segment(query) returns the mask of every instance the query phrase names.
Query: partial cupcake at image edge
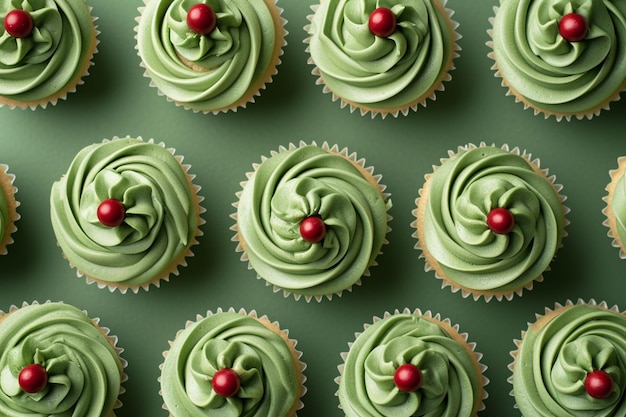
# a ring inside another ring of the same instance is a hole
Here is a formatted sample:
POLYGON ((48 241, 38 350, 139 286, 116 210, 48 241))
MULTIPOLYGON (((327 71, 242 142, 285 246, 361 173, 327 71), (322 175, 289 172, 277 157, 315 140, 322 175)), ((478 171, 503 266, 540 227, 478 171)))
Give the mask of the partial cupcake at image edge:
POLYGON ((17 230, 16 223, 20 218, 20 214, 16 211, 19 206, 20 202, 16 200, 15 195, 18 190, 14 185, 15 175, 10 173, 8 165, 0 163, 0 255, 6 255, 8 252, 7 246, 15 242, 12 236, 17 230))
POLYGON ((118 397, 126 391, 122 385, 127 379, 125 372, 128 363, 121 356, 123 349, 117 346, 118 338, 100 324, 100 319, 89 317, 86 312, 68 304, 48 301, 42 304, 35 302, 10 307, 9 312, 0 311, 0 362, 2 377, 0 384, 3 394, 0 400, 0 414, 5 415, 36 415, 57 416, 73 414, 113 417, 122 404, 118 397))
POLYGON ((420 250, 427 271, 434 270, 436 277, 442 280, 442 287, 449 286, 454 293, 460 291, 463 297, 483 298, 488 302, 493 298, 510 300, 516 295, 521 296, 524 290, 531 290, 535 282, 542 282, 544 272, 549 270, 566 232, 568 207, 562 205, 566 198, 561 194, 562 186, 556 183, 556 177, 540 166, 540 162, 525 151, 505 145, 499 148, 481 143, 461 146, 455 151, 448 151, 448 158, 442 158, 439 166, 433 166, 433 172, 426 175, 413 212, 415 219, 411 226, 417 230, 413 235, 417 240, 416 249, 420 250))
POLYGON ((542 114, 547 118, 554 116, 556 120, 589 119, 600 114, 602 110, 609 110, 611 102, 620 99, 620 95, 626 88, 626 45, 623 41, 626 37, 626 5, 622 2, 556 2, 548 0, 534 0, 526 3, 513 0, 500 0, 500 5, 494 8, 495 17, 489 19, 491 27, 488 31, 491 40, 486 43, 491 50, 488 55, 494 62, 493 69, 507 91, 507 95, 511 95, 527 109, 532 108, 535 115, 542 114))
POLYGON ((45 2, 19 1, 4 2, 0 7, 0 20, 4 21, 0 29, 0 100, 0 106, 6 105, 11 108, 32 109, 45 108, 49 105, 56 105, 59 100, 65 100, 68 94, 75 92, 77 86, 83 84, 83 79, 89 75, 89 68, 94 64, 92 60, 97 51, 99 30, 95 26, 96 17, 92 16, 92 7, 86 4, 84 0, 66 0, 62 2, 53 0, 45 2))
POLYGON ((372 324, 364 324, 364 331, 355 334, 355 340, 348 344, 349 350, 341 354, 343 361, 338 367, 339 375, 336 381, 339 387, 337 394, 343 413, 348 417, 356 417, 373 415, 389 417, 402 416, 445 416, 472 417, 485 408, 484 401, 488 396, 485 386, 490 382, 484 374, 487 367, 481 363, 482 355, 475 351, 476 343, 468 341, 468 334, 460 332, 458 325, 453 325, 449 319, 442 319, 439 314, 434 315, 429 311, 423 313, 419 310, 405 310, 385 313, 382 318, 374 317, 372 324))
POLYGON ((508 366, 512 374, 508 380, 513 386, 511 394, 515 399, 515 406, 524 415, 565 415, 575 417, 595 415, 617 416, 626 413, 626 318, 626 314, 619 310, 617 306, 609 307, 606 302, 586 301, 580 299, 575 303, 569 300, 563 305, 558 303, 552 308, 545 308, 544 314, 537 314, 534 322, 528 324, 528 328, 521 332, 521 339, 514 341, 516 349, 511 352, 513 362, 508 366))
POLYGON ((274 0, 144 0, 145 5, 139 8, 136 30, 137 50, 150 85, 169 100, 186 109, 198 112, 218 114, 243 108, 254 101, 276 76, 286 42, 286 21, 282 16, 282 10, 274 0))
POLYGON ((293 295, 296 300, 303 298, 308 302, 314 299, 319 302, 324 298, 331 300, 334 295, 341 296, 344 291, 351 291, 354 285, 361 285, 362 277, 370 275, 369 268, 374 266, 383 246, 387 243, 386 236, 389 230, 391 199, 381 182, 382 176, 366 165, 364 159, 334 145, 300 142, 298 146, 293 144, 271 152, 270 157, 262 157, 260 163, 253 164, 253 171, 248 173, 235 202, 236 212, 231 217, 235 220, 233 241, 237 242, 236 252, 242 252, 241 260, 270 286, 287 297, 293 295))
POLYGON ((609 171, 610 181, 606 187, 607 194, 603 199, 606 205, 602 211, 606 218, 602 224, 609 228, 607 234, 611 241, 611 245, 619 249, 619 257, 626 260, 626 178, 624 174, 626 173, 626 157, 619 157, 617 160, 617 168, 609 171))
POLYGON ((345 0, 323 0, 311 7, 314 13, 307 18, 311 22, 304 28, 308 36, 305 41, 310 64, 314 66, 312 74, 317 77, 316 83, 323 86, 323 92, 331 94, 333 101, 339 101, 342 108, 348 106, 351 112, 359 110, 362 115, 370 114, 372 118, 405 115, 421 106, 426 107, 428 100, 436 100, 436 93, 444 90, 444 82, 450 81, 455 59, 461 49, 456 42, 461 38, 456 30, 459 24, 452 19, 453 11, 446 7, 447 0, 420 0, 416 1, 400 0, 384 3, 389 7, 384 7, 374 0, 346 4, 345 0))
POLYGON ((125 293, 129 290, 136 293, 141 289, 148 290, 153 285, 157 287, 164 281, 169 281, 171 275, 179 275, 179 267, 188 265, 186 259, 193 256, 192 247, 198 244, 197 238, 203 234, 199 227, 205 223, 201 216, 205 210, 201 205, 200 187, 193 183, 195 175, 189 173, 190 165, 183 163, 183 157, 176 154, 174 148, 166 148, 164 143, 155 143, 152 139, 145 141, 140 137, 117 137, 87 146, 77 153, 65 174, 52 185, 50 200, 52 227, 63 255, 76 270, 78 277, 84 276, 88 283, 96 283, 98 287, 125 293))
POLYGON ((168 411, 171 417, 187 417, 196 409, 208 416, 239 415, 244 412, 251 417, 295 417, 304 406, 301 399, 306 392, 304 371, 307 365, 301 361, 302 353, 296 349, 297 341, 289 337, 289 332, 266 316, 258 316, 256 311, 235 310, 231 308, 226 311, 219 309, 215 312, 208 311, 204 316, 198 315, 194 321, 188 321, 183 329, 178 331, 168 350, 163 353, 164 361, 160 366, 160 394, 164 402, 163 408, 168 411))

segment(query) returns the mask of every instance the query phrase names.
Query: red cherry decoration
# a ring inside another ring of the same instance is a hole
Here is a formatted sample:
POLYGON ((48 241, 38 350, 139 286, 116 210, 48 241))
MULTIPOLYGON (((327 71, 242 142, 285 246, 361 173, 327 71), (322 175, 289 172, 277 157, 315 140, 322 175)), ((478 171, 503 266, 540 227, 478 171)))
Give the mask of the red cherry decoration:
POLYGON ((116 199, 111 198, 105 200, 100 203, 97 209, 97 216, 100 222, 104 225, 110 227, 116 227, 120 225, 124 220, 125 216, 125 210, 124 206, 122 202, 116 199))
POLYGON ((562 17, 559 23, 559 33, 564 39, 570 42, 577 42, 582 41, 586 37, 588 30, 588 25, 585 18, 581 15, 576 13, 568 13, 562 17))
POLYGON ((421 387, 422 383, 422 374, 418 367, 412 364, 408 363, 402 365, 397 368, 394 374, 394 381, 399 390, 405 392, 412 392, 416 391, 421 387))
POLYGON ((608 397, 612 392, 613 386, 613 382, 610 375, 606 372, 602 370, 593 370, 587 374, 584 383, 585 388, 588 394, 592 397, 598 399, 603 399, 608 397))
POLYGON ((24 38, 30 35, 34 26, 33 20, 30 14, 24 10, 14 9, 7 13, 4 20, 4 27, 7 33, 13 37, 18 38, 24 38))
POLYGON ((499 234, 507 234, 512 231, 515 224, 515 220, 513 215, 507 208, 493 208, 488 214, 487 219, 487 225, 494 233, 499 234))
POLYGON ((373 11, 370 15, 368 22, 368 26, 371 32, 375 35, 381 37, 387 37, 394 33, 396 29, 396 18, 393 12, 389 8, 383 7, 379 7, 373 11))
POLYGON ((203 3, 198 3, 190 7, 187 14, 186 21, 189 28, 195 33, 201 35, 205 35, 211 32, 215 29, 217 22, 216 14, 211 7, 203 3))
POLYGON ((21 389, 28 393, 37 393, 44 389, 48 381, 48 376, 44 367, 38 364, 31 364, 22 368, 18 376, 18 382, 21 389))
POLYGON ((321 218, 317 216, 311 216, 306 218, 301 221, 299 230, 302 238, 306 241, 310 243, 315 243, 319 242, 324 238, 326 230, 326 226, 321 218))
POLYGON ((225 368, 220 370, 215 373, 212 379, 212 386, 214 391, 219 395, 223 397, 231 397, 237 394, 240 388, 240 381, 238 376, 236 372, 229 368, 225 368))

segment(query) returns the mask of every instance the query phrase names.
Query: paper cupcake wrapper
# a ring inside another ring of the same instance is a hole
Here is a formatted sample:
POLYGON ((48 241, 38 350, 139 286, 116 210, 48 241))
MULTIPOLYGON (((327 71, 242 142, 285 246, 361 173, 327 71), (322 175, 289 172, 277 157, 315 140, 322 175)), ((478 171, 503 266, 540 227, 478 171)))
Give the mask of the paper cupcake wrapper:
MULTIPOLYGON (((484 389, 490 382, 488 378, 484 374, 488 367, 480 362, 483 357, 482 353, 476 351, 476 343, 468 341, 468 333, 464 332, 461 334, 459 324, 454 324, 447 318, 441 318, 440 313, 433 315, 430 310, 423 312, 418 308, 413 310, 405 308, 401 311, 397 309, 392 312, 385 311, 382 318, 374 316, 371 323, 364 323, 364 331, 377 322, 389 317, 401 314, 410 314, 422 317, 441 326, 454 339, 466 345, 467 349, 473 356, 482 380, 481 393, 479 399, 479 403, 475 409, 475 413, 485 409, 484 401, 488 398, 488 392, 484 389)), ((339 385, 343 372, 348 354, 357 338, 363 333, 361 332, 355 332, 354 340, 348 343, 348 351, 342 352, 340 355, 343 362, 337 367, 339 374, 334 380, 337 385, 339 385)), ((338 397, 340 390, 336 390, 335 396, 338 397)), ((338 408, 342 408, 340 403, 338 408)))
MULTIPOLYGON (((289 329, 281 329, 279 321, 271 321, 266 315, 258 316, 256 310, 252 310, 248 313, 243 307, 238 310, 232 307, 225 310, 218 308, 215 312, 208 310, 205 315, 197 314, 194 320, 187 320, 183 329, 178 330, 174 339, 168 342, 169 348, 162 353, 163 358, 167 357, 169 350, 173 345, 178 337, 185 329, 202 320, 215 314, 219 314, 225 312, 232 313, 236 313, 253 318, 270 329, 279 333, 294 355, 294 360, 299 368, 300 378, 299 394, 294 410, 293 417, 297 417, 297 411, 301 410, 304 406, 302 399, 308 390, 305 384, 307 378, 304 372, 308 366, 301 360, 302 352, 296 348, 298 341, 294 339, 289 338, 289 329)), ((158 368, 162 373, 163 367, 163 363, 161 363, 158 368)), ((163 403, 162 408, 169 412, 165 403, 163 403)), ((161 384, 161 376, 158 377, 159 387, 161 384)), ((162 396, 162 390, 159 388, 159 395, 162 396)), ((291 414, 285 417, 292 417, 291 414)), ((172 413, 170 417, 174 417, 172 413)))
MULTIPOLYGON (((418 197, 415 201, 417 208, 412 211, 414 219, 410 226, 416 230, 411 236, 418 240, 414 248, 421 252, 419 258, 424 260, 426 272, 434 271, 436 278, 442 280, 442 289, 448 287, 455 293, 460 291, 463 299, 471 295, 475 301, 481 298, 488 302, 495 297, 499 302, 505 299, 511 301, 515 295, 522 296, 524 290, 531 291, 535 282, 543 282, 543 273, 533 280, 517 289, 509 291, 487 290, 474 290, 461 286, 445 276, 435 259, 429 253, 422 243, 419 236, 420 210, 420 201, 425 198, 424 188, 420 188, 418 197), (431 261, 437 264, 431 264, 431 261)), ((499 148, 524 158, 536 172, 541 173, 551 184, 561 201, 563 219, 564 223, 562 239, 559 248, 563 247, 563 239, 568 236, 567 227, 570 223, 567 217, 570 209, 562 203, 568 198, 560 193, 564 187, 556 182, 556 175, 550 175, 548 169, 541 168, 539 158, 532 158, 531 154, 516 147, 510 150, 509 145, 505 144, 499 148)), ((448 158, 440 158, 440 165, 460 153, 479 147, 486 147, 486 142, 481 142, 478 146, 471 144, 458 147, 456 151, 448 150, 448 158)), ((433 165, 433 172, 425 175, 425 185, 429 182, 430 178, 440 166, 433 165)), ((552 266, 548 265, 544 272, 550 271, 552 266)))
POLYGON ((9 166, 5 164, 0 164, 0 192, 4 194, 8 203, 9 223, 5 231, 4 236, 0 236, 0 255, 5 255, 8 253, 7 246, 15 242, 14 241, 11 235, 17 231, 17 228, 15 224, 21 217, 17 210, 20 205, 19 201, 15 200, 15 195, 18 191, 18 188, 14 186, 15 175, 8 172, 9 170, 9 166))
MULTIPOLYGON (((364 158, 358 159, 356 153, 349 153, 348 148, 339 149, 338 145, 330 146, 327 142, 323 142, 320 148, 327 151, 344 157, 348 160, 366 175, 376 182, 382 195, 384 201, 389 201, 390 193, 385 192, 387 186, 381 183, 382 175, 378 174, 374 174, 374 168, 366 166, 366 162, 364 158)), ((303 295, 275 285, 265 279, 266 286, 271 286, 274 293, 282 292, 285 298, 292 296, 297 300, 304 298, 308 304, 313 298, 319 303, 325 298, 331 301, 334 295, 341 297, 344 291, 351 292, 354 286, 362 286, 362 277, 370 277, 370 268, 379 265, 375 258, 366 269, 361 277, 351 286, 335 293, 316 295, 303 295)), ((237 243, 236 252, 241 253, 240 260, 247 264, 249 270, 254 270, 246 252, 245 245, 240 236, 237 221, 237 209, 242 191, 239 191, 236 193, 237 201, 231 205, 235 208, 235 212, 229 216, 234 220, 234 224, 229 229, 235 233, 231 240, 237 243)), ((298 145, 290 143, 287 148, 280 146, 278 151, 270 151, 270 157, 280 154, 279 153, 310 145, 301 140, 298 145)), ((260 163, 253 163, 253 171, 246 173, 247 180, 250 180, 254 175, 260 163)), ((391 230, 389 224, 393 218, 387 211, 387 227, 386 236, 391 230)), ((243 181, 240 184, 242 190, 248 181, 243 181)), ((389 243, 386 237, 383 242, 383 247, 389 243)), ((269 158, 262 155, 261 163, 269 158)), ((257 279, 264 280, 263 277, 257 274, 257 279)), ((383 254, 382 248, 377 257, 383 254)), ((311 145, 318 146, 314 140, 311 145)))
MULTIPOLYGON (((419 106, 427 107, 428 100, 436 101, 436 93, 445 91, 445 87, 444 83, 452 80, 451 71, 456 69, 454 62, 460 55, 461 48, 458 43, 462 36, 457 31, 459 24, 452 18, 454 11, 446 7, 447 0, 440 0, 441 8, 437 8, 446 14, 448 19, 449 27, 452 37, 452 42, 451 53, 445 68, 439 78, 429 91, 419 98, 402 106, 391 108, 378 108, 370 106, 365 103, 359 103, 345 99, 337 94, 327 86, 323 78, 323 74, 316 65, 313 59, 309 56, 307 63, 314 67, 310 73, 316 77, 316 85, 321 85, 324 94, 331 94, 332 102, 339 101, 341 108, 349 107, 351 114, 358 109, 362 117, 370 114, 372 119, 379 115, 384 119, 389 115, 397 118, 401 114, 406 117, 410 111, 417 111, 419 106)), ((315 14, 307 16, 307 20, 311 22, 320 5, 316 4, 310 7, 315 14)), ((305 52, 310 55, 310 49, 309 45, 311 36, 308 36, 303 42, 307 44, 305 52)), ((310 23, 304 26, 304 30, 308 35, 310 32, 310 23)), ((319 0, 322 2, 326 0, 319 0)))
MULTIPOLYGON (((273 7, 272 15, 276 14, 276 18, 280 23, 276 29, 280 31, 276 38, 278 41, 275 50, 274 56, 268 67, 266 75, 255 85, 251 87, 243 97, 229 106, 217 109, 208 109, 204 110, 196 108, 192 108, 188 103, 173 99, 165 94, 161 90, 154 82, 139 52, 138 41, 139 23, 146 7, 144 6, 138 8, 139 15, 134 19, 137 23, 134 29, 135 33, 135 48, 140 59, 140 66, 144 71, 143 76, 149 80, 149 86, 157 90, 157 95, 164 97, 168 101, 186 110, 190 110, 196 113, 211 114, 216 115, 221 113, 234 112, 241 108, 246 108, 248 104, 252 104, 256 102, 256 97, 261 96, 263 90, 267 88, 269 84, 273 83, 273 77, 278 74, 278 68, 282 62, 281 58, 284 53, 284 49, 287 44, 286 38, 288 34, 286 27, 287 21, 282 15, 284 10, 276 4, 278 0, 265 0, 266 4, 273 7)), ((145 6, 152 0, 143 0, 145 6)))
MULTIPOLYGON (((191 165, 183 163, 184 157, 175 154, 175 149, 170 147, 166 147, 163 142, 159 142, 158 145, 168 150, 176 159, 185 173, 191 186, 195 196, 195 206, 197 218, 197 226, 195 235, 185 251, 176 259, 172 263, 169 268, 164 271, 153 279, 142 284, 128 285, 121 283, 110 282, 90 276, 81 270, 62 252, 63 257, 67 260, 71 268, 75 269, 78 278, 84 278, 87 284, 96 284, 101 290, 106 288, 111 292, 118 291, 125 295, 129 290, 136 294, 141 289, 148 291, 152 285, 159 288, 162 282, 169 282, 171 275, 179 276, 180 272, 178 268, 187 266, 187 259, 195 256, 192 250, 193 246, 198 245, 198 238, 204 234, 200 227, 207 222, 201 216, 206 210, 201 204, 204 199, 199 193, 202 187, 193 183, 196 175, 188 173, 191 165)), ((102 143, 131 137, 127 136, 122 138, 115 136, 111 139, 104 139, 102 143)), ((146 143, 156 143, 151 137, 146 143)), ((144 141, 141 136, 135 136, 134 138, 144 141)))
POLYGON ((513 88, 501 72, 497 63, 496 55, 493 46, 493 23, 497 12, 499 8, 497 5, 493 7, 494 16, 489 18, 490 27, 487 31, 490 40, 485 43, 490 49, 487 56, 495 62, 491 67, 495 77, 501 79, 501 86, 506 88, 506 96, 513 96, 516 103, 522 103, 525 110, 532 109, 535 116, 543 114, 544 119, 548 119, 553 115, 558 123, 564 119, 569 122, 573 117, 579 120, 587 119, 590 120, 595 116, 599 116, 602 110, 606 111, 610 110, 610 104, 621 99, 620 93, 626 90, 626 83, 623 84, 622 87, 615 91, 614 95, 609 98, 603 103, 594 108, 584 112, 562 113, 552 111, 538 107, 530 102, 521 94, 513 88))
POLYGON ((606 205, 602 210, 602 212, 606 218, 602 224, 608 228, 607 235, 611 240, 611 245, 619 250, 619 257, 622 259, 626 259, 626 244, 619 237, 617 229, 615 215, 611 207, 611 202, 617 181, 626 172, 626 157, 622 156, 617 159, 618 165, 616 169, 609 171, 610 181, 605 189, 608 194, 602 198, 606 205))
MULTIPOLYGON (((118 398, 113 406, 113 410, 108 417, 115 417, 115 410, 121 408, 123 404, 119 398, 119 396, 127 392, 122 384, 128 380, 128 375, 124 372, 128 365, 128 362, 121 356, 124 351, 124 349, 118 346, 118 336, 112 335, 109 328, 100 325, 100 318, 94 318, 90 317, 87 311, 83 310, 82 311, 89 319, 92 323, 106 338, 116 352, 117 356, 122 368, 122 374, 120 380, 120 389, 118 394, 118 398)), ((36 301, 29 303, 25 301, 20 305, 22 306, 11 305, 7 313, 6 311, 0 310, 0 322, 4 316, 5 316, 13 313, 21 308, 29 306, 42 304, 36 301)), ((43 304, 46 304, 53 302, 47 299, 43 304)))

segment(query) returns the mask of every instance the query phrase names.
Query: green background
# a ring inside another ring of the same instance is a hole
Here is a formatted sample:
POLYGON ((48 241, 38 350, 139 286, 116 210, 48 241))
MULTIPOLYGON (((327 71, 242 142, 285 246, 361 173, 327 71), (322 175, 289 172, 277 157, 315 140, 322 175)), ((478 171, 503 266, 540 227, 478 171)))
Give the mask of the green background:
POLYGON ((626 265, 606 235, 608 229, 602 225, 605 187, 618 156, 624 154, 623 131, 626 103, 619 101, 593 120, 562 122, 537 116, 507 96, 490 68, 487 31, 496 1, 449 0, 459 26, 461 52, 451 81, 428 106, 401 118, 372 119, 342 108, 315 83, 303 44, 311 0, 282 0, 289 36, 279 73, 257 102, 233 114, 205 115, 178 108, 149 87, 136 54, 134 29, 141 0, 90 0, 101 33, 99 50, 85 84, 58 105, 34 111, 0 108, 0 159, 17 177, 20 220, 7 256, 0 257, 0 310, 23 301, 64 301, 86 310, 116 335, 128 361, 126 389, 118 416, 164 416, 157 379, 163 351, 185 321, 220 307, 253 309, 288 328, 307 364, 308 391, 299 417, 339 416, 335 379, 341 354, 364 324, 387 311, 406 308, 430 310, 457 323, 484 356, 489 396, 483 416, 516 415, 507 378, 513 341, 544 308, 569 299, 597 299, 626 308, 624 298, 626 265), (280 146, 299 141, 337 144, 357 153, 381 174, 393 201, 390 241, 362 286, 329 301, 305 303, 275 293, 238 259, 231 232, 234 197, 252 164, 280 146), (463 144, 483 142, 526 148, 563 184, 571 223, 564 244, 543 283, 511 301, 475 301, 443 288, 432 272, 426 273, 412 234, 412 210, 424 177, 447 151, 463 144), (204 233, 188 265, 179 276, 151 291, 124 295, 85 284, 61 257, 49 220, 49 195, 51 184, 65 172, 75 154, 86 145, 111 137, 128 135, 152 138, 176 149, 192 167, 206 207, 204 233))

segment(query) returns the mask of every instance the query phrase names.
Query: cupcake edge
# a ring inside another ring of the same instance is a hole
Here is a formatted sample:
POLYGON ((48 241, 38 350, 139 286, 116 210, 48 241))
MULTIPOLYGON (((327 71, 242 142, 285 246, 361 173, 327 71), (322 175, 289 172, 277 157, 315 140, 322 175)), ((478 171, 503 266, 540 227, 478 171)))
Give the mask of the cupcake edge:
POLYGON ((18 230, 15 224, 21 217, 17 210, 21 203, 15 199, 15 195, 18 191, 18 188, 14 185, 15 175, 9 172, 9 166, 5 164, 0 164, 0 193, 3 193, 6 199, 9 219, 9 222, 6 226, 5 231, 3 236, 0 236, 0 255, 6 255, 8 252, 7 246, 14 243, 12 234, 18 230))
POLYGON ((607 235, 611 240, 611 245, 614 247, 619 249, 619 257, 622 259, 626 259, 626 243, 621 240, 618 233, 615 215, 611 207, 611 203, 617 182, 626 172, 626 157, 622 156, 617 159, 618 167, 615 169, 609 171, 610 180, 605 189, 607 191, 607 195, 602 198, 606 205, 603 209, 602 212, 606 217, 602 224, 608 228, 607 235))

